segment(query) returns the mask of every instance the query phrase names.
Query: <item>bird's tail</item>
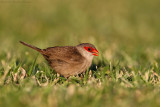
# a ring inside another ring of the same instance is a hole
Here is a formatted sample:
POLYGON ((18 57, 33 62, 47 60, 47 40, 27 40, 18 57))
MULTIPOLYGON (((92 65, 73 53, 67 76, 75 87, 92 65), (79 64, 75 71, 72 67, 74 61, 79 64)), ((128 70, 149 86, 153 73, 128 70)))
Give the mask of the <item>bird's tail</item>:
POLYGON ((20 43, 24 45, 33 49, 41 53, 43 53, 43 50, 34 46, 28 44, 24 42, 20 41, 20 43))

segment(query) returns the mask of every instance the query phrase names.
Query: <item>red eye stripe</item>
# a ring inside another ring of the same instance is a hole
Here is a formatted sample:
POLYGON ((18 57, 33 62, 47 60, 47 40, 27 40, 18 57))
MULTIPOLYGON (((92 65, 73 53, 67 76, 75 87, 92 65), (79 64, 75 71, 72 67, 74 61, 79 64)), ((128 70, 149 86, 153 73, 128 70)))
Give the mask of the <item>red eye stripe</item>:
POLYGON ((89 52, 92 52, 94 49, 91 47, 85 47, 83 48, 89 52))

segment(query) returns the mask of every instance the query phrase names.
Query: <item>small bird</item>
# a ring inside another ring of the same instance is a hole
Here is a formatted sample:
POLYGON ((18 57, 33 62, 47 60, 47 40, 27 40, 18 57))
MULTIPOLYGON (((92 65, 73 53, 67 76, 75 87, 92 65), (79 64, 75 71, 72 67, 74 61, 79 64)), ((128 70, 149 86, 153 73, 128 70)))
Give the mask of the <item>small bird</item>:
POLYGON ((28 44, 24 42, 20 41, 20 43, 37 51, 41 53, 48 62, 48 63, 51 67, 53 69, 58 73, 62 75, 66 78, 73 75, 77 75, 82 73, 84 72, 91 66, 92 62, 94 56, 98 56, 99 53, 95 47, 95 46, 89 43, 83 43, 76 46, 60 46, 50 47, 45 49, 41 49, 34 46, 28 44))

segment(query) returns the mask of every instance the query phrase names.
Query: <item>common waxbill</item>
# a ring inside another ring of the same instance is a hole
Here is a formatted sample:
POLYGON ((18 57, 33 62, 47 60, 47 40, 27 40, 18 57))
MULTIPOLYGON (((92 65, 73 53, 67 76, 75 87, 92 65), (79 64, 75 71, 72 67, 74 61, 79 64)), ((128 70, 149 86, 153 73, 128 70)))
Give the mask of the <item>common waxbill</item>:
POLYGON ((58 73, 62 75, 66 78, 72 75, 77 75, 84 72, 91 66, 93 57, 96 56, 98 56, 99 53, 95 47, 95 46, 89 43, 83 43, 76 46, 60 46, 50 47, 45 49, 41 49, 23 42, 21 40, 20 43, 33 49, 41 53, 48 62, 51 67, 58 73))

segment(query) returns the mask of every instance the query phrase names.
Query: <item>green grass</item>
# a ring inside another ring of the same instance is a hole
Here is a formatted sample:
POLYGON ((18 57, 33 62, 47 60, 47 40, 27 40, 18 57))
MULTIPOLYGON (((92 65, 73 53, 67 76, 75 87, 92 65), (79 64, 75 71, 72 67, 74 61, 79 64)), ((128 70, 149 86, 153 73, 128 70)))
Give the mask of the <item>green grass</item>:
POLYGON ((106 106, 111 107, 160 107, 160 35, 160 17, 159 0, 140 0, 120 0, 122 1, 104 0, 99 1, 93 0, 75 0, 61 1, 57 0, 51 1, 32 1, 28 0, 22 1, 12 0, 4 1, 0 0, 0 80, 0 107, 43 107, 47 106, 52 107, 73 107, 81 106, 102 107, 106 106), (19 42, 20 40, 32 44, 41 48, 45 48, 50 46, 63 45, 75 45, 84 42, 88 42, 94 44, 98 49, 100 56, 94 58, 92 66, 85 74, 75 77, 73 76, 67 79, 55 73, 48 65, 42 56, 33 50, 23 46, 19 42))

